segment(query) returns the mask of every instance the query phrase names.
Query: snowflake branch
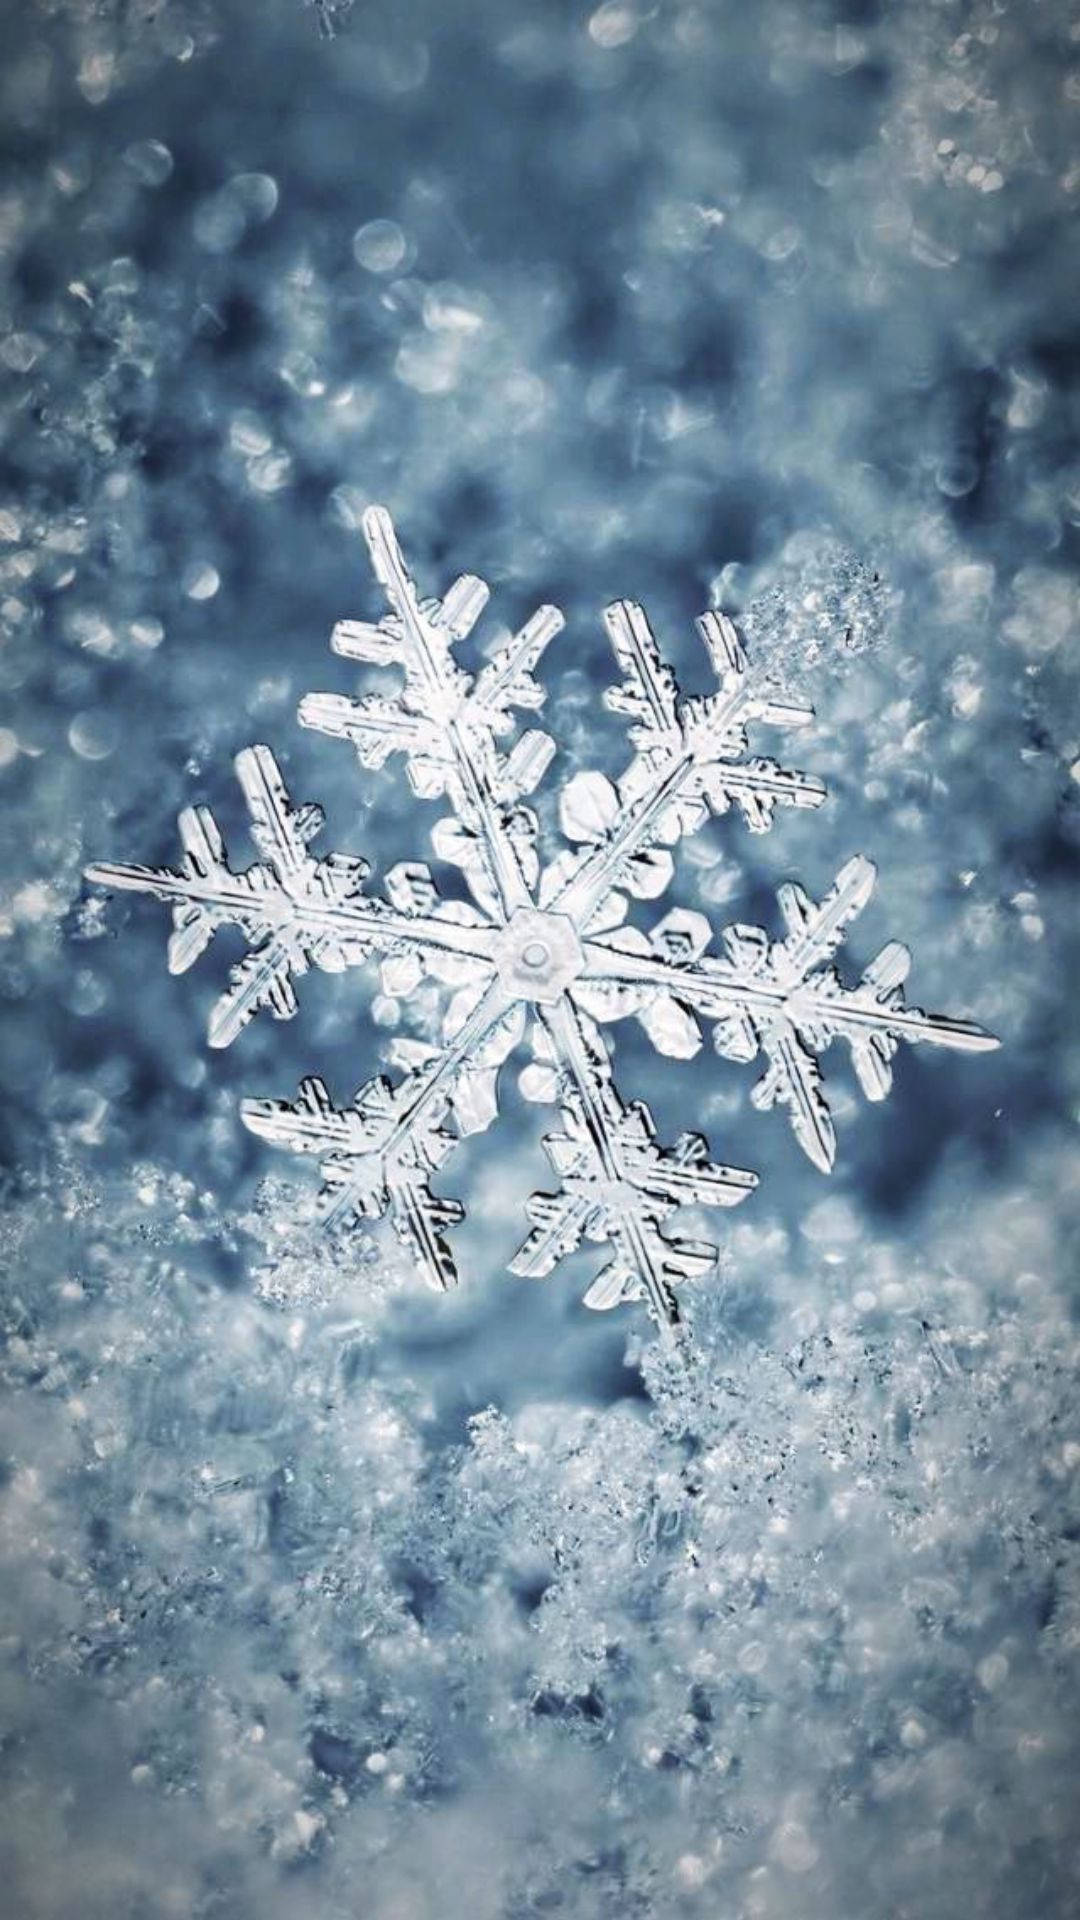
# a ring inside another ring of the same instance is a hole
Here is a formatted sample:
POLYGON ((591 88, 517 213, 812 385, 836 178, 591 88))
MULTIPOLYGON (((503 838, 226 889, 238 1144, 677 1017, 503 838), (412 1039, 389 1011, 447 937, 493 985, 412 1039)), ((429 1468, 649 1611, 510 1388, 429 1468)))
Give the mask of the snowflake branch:
MULTIPOLYGON (((456 962, 491 964, 494 931, 476 922, 456 903, 444 903, 438 912, 416 912, 406 889, 395 884, 404 866, 387 875, 388 889, 397 891, 400 908, 361 893, 369 867, 364 859, 334 853, 318 861, 307 852, 307 843, 323 824, 321 809, 309 805, 294 810, 274 757, 266 746, 255 746, 238 754, 235 766, 251 813, 251 832, 265 862, 236 873, 229 867, 225 846, 212 813, 206 808, 185 809, 178 820, 184 855, 179 870, 99 863, 87 868, 87 878, 108 888, 146 893, 173 904, 174 930, 169 943, 169 971, 180 974, 196 961, 220 927, 236 926, 253 950, 232 970, 229 986, 210 1012, 209 1040, 214 1048, 229 1045, 261 1006, 278 1018, 290 1018, 297 1008, 292 982, 315 966, 331 973, 362 965, 373 952, 414 954, 420 966, 447 977, 456 962)), ((429 903, 438 901, 432 882, 429 903)))
POLYGON ((568 914, 584 926, 611 923, 621 912, 609 896, 616 889, 647 899, 664 891, 674 868, 667 848, 717 814, 737 804, 752 832, 769 828, 776 806, 815 807, 824 799, 824 785, 813 776, 787 769, 771 759, 748 757, 748 727, 755 722, 786 728, 805 725, 813 716, 809 707, 776 699, 748 684, 746 655, 729 620, 713 612, 696 623, 721 685, 719 694, 682 702, 672 670, 663 660, 642 607, 624 600, 607 608, 604 621, 625 680, 604 695, 605 705, 632 718, 631 736, 638 753, 615 785, 599 772, 584 772, 570 781, 562 794, 560 820, 567 839, 592 844, 587 852, 562 854, 546 871, 541 886, 541 902, 568 914))
POLYGON ((905 1006, 902 989, 911 959, 906 949, 893 941, 883 948, 854 988, 845 987, 828 962, 873 891, 875 869, 859 855, 842 869, 832 889, 817 906, 797 886, 784 886, 778 895, 788 931, 785 941, 772 943, 760 927, 726 927, 721 936, 727 958, 704 956, 712 934, 705 916, 680 910, 666 916, 648 936, 630 928, 586 942, 584 971, 574 990, 578 1002, 597 1019, 637 1016, 660 1051, 688 1058, 702 1043, 696 1016, 713 1021, 715 1048, 732 1059, 751 1060, 761 1049, 769 1065, 751 1095, 756 1106, 788 1105, 799 1144, 823 1171, 831 1170, 836 1143, 816 1057, 836 1037, 848 1042, 862 1090, 872 1100, 884 1099, 891 1085, 891 1060, 900 1042, 927 1043, 969 1053, 994 1049, 999 1042, 974 1023, 905 1006))
POLYGON ((463 576, 442 601, 420 602, 386 509, 372 507, 364 514, 364 531, 375 572, 391 604, 392 614, 376 626, 361 622, 339 622, 331 644, 346 657, 403 667, 406 685, 399 699, 371 695, 357 702, 338 695, 308 694, 298 710, 301 724, 352 741, 364 766, 380 767, 392 751, 404 751, 413 790, 426 799, 447 793, 460 824, 454 836, 442 835, 443 855, 461 865, 483 907, 501 920, 530 901, 536 862, 532 846, 536 826, 530 814, 511 822, 507 811, 543 777, 555 746, 540 730, 526 730, 508 756, 500 755, 493 742, 512 728, 511 706, 539 707, 545 695, 531 675, 545 647, 564 622, 556 607, 541 606, 519 634, 491 660, 475 682, 452 661, 450 647, 470 631, 488 599, 487 586, 474 576, 463 576))
POLYGON ((660 1223, 684 1205, 731 1206, 744 1199, 757 1183, 751 1172, 708 1164, 706 1143, 698 1135, 684 1134, 671 1151, 658 1149, 648 1110, 639 1103, 626 1108, 615 1090, 604 1043, 564 997, 537 1012, 560 1076, 565 1132, 546 1138, 545 1147, 564 1184, 559 1195, 534 1194, 527 1207, 535 1228, 510 1265, 513 1273, 540 1278, 585 1238, 611 1241, 615 1256, 586 1293, 586 1305, 603 1310, 630 1299, 644 1298, 661 1331, 670 1337, 681 1322, 674 1284, 705 1271, 714 1264, 715 1248, 705 1243, 668 1238, 660 1223))
POLYGON ((360 1089, 351 1108, 336 1109, 321 1079, 304 1080, 296 1102, 246 1099, 240 1113, 247 1128, 275 1147, 322 1156, 323 1196, 328 1223, 341 1226, 356 1214, 367 1217, 389 1213, 398 1236, 435 1289, 445 1289, 456 1282, 456 1269, 442 1231, 463 1218, 461 1203, 432 1194, 428 1181, 451 1154, 457 1137, 441 1124, 455 1097, 455 1082, 507 1016, 509 1003, 494 983, 483 993, 450 1042, 432 1063, 394 1086, 380 1075, 360 1089))

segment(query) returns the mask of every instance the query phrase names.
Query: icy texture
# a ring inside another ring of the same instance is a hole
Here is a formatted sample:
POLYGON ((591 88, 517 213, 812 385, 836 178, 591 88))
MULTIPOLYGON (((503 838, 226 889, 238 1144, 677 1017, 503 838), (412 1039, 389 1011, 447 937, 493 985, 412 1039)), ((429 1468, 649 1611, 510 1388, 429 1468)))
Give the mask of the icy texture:
POLYGON ((671 848, 713 816, 737 809, 752 832, 768 830, 777 806, 816 807, 825 797, 819 781, 748 752, 750 726, 802 727, 812 710, 754 690, 733 623, 713 612, 697 623, 718 688, 703 699, 683 700, 640 606, 620 600, 606 610, 607 631, 623 678, 604 701, 629 720, 635 755, 616 783, 597 771, 577 772, 559 795, 559 822, 570 847, 541 864, 536 814, 519 804, 537 786, 556 748, 549 735, 528 729, 503 753, 515 708, 537 709, 545 697, 532 672, 563 616, 544 605, 473 679, 453 659, 488 601, 485 582, 462 575, 441 599, 420 601, 384 508, 363 514, 364 538, 392 611, 378 624, 340 621, 331 644, 345 658, 403 671, 397 696, 306 695, 298 712, 304 726, 351 742, 364 768, 402 753, 414 794, 453 806, 431 831, 435 853, 460 868, 476 905, 443 900, 426 865, 402 862, 386 876, 387 901, 362 896, 367 863, 337 854, 316 861, 306 848, 324 820, 317 806, 293 807, 270 749, 256 745, 236 758, 253 837, 265 864, 234 874, 212 813, 187 808, 179 820, 185 860, 178 871, 98 863, 89 878, 174 902, 169 970, 184 972, 222 926, 236 925, 250 948, 210 1016, 210 1045, 227 1046, 261 1007, 283 1020, 298 1009, 292 982, 314 965, 338 973, 380 952, 386 994, 411 993, 428 973, 456 989, 443 1020, 443 1045, 398 1084, 373 1078, 339 1111, 321 1079, 306 1079, 296 1101, 245 1100, 244 1122, 273 1145, 320 1156, 330 1219, 389 1214, 430 1285, 442 1290, 457 1278, 444 1230, 463 1219, 463 1207, 428 1184, 454 1148, 448 1112, 463 1135, 484 1130, 496 1116, 498 1070, 527 1034, 534 1058, 520 1082, 527 1098, 561 1103, 563 1128, 544 1142, 561 1187, 527 1202, 533 1231, 511 1263, 513 1273, 540 1279, 585 1239, 609 1243, 613 1255, 584 1295, 594 1310, 640 1299, 665 1332, 681 1320, 675 1287, 715 1266, 715 1246, 665 1233, 662 1223, 686 1206, 732 1207, 756 1186, 754 1173, 709 1163, 707 1141, 690 1131, 662 1150, 648 1106, 619 1098, 606 1045, 594 1023, 635 1015, 660 1054, 688 1059, 703 1043, 698 1016, 712 1023, 716 1051, 743 1062, 763 1051, 768 1064, 751 1097, 756 1107, 787 1106, 798 1143, 823 1172, 833 1165, 836 1138, 816 1056, 837 1036, 848 1042, 862 1091, 875 1102, 890 1091, 892 1058, 901 1039, 975 1051, 998 1044, 978 1026, 904 1007, 907 949, 890 942, 849 990, 828 964, 873 889, 874 867, 859 855, 848 862, 820 906, 790 883, 779 894, 788 937, 773 945, 757 926, 726 927, 723 960, 706 956, 712 932, 703 914, 674 909, 646 932, 623 925, 631 899, 653 901, 674 877, 671 848))
POLYGON ((1080 1627, 1080 1448, 1075 1415, 1076 1331, 1061 1300, 1031 1272, 1063 1251, 1046 1218, 1067 1163, 1025 1165, 1029 1191, 959 1223, 946 1196, 924 1223, 934 1254, 915 1277, 904 1236, 859 1248, 840 1216, 798 1236, 740 1226, 737 1281, 694 1296, 694 1353, 674 1367, 652 1340, 642 1358, 651 1400, 530 1394, 488 1408, 454 1398, 451 1373, 411 1340, 324 1237, 306 1242, 277 1194, 229 1224, 189 1184, 146 1165, 89 1182, 68 1165, 60 1205, 33 1187, 5 1221, 4 1250, 22 1284, 5 1320, 6 1605, 19 1627, 3 1644, 15 1910, 30 1915, 184 1913, 424 1915, 751 1913, 1027 1913, 1035 1857, 1042 1911, 1068 1914, 1072 1889, 1075 1647, 1080 1627), (275 1312, 214 1280, 236 1239, 305 1291, 275 1312), (86 1250, 73 1273, 64 1254, 74 1235, 86 1250), (322 1263, 326 1305, 311 1295, 322 1263), (55 1779, 77 1789, 58 1806, 55 1779))

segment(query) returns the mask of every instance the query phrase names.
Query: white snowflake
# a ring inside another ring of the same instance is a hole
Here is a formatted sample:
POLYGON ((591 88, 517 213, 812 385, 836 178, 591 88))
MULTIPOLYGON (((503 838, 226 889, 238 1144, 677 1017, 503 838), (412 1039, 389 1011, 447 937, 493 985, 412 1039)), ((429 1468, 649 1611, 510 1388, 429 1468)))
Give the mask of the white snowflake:
POLYGON ((673 877, 672 847, 713 815, 738 809, 752 832, 767 830, 777 806, 817 807, 825 796, 819 780, 748 752, 749 726, 802 727, 813 711, 750 684, 744 651, 728 618, 710 611, 696 623, 718 683, 715 693, 683 700, 640 606, 621 600, 605 610, 606 628, 623 677, 605 704, 629 719, 633 756, 617 783, 596 770, 577 773, 561 790, 558 818, 568 846, 542 865, 536 815, 521 802, 539 783, 556 748, 548 734, 529 728, 504 752, 515 709, 537 710, 545 697, 532 672, 563 617, 546 605, 473 676, 453 657, 488 601, 484 582, 465 575, 440 599, 420 601, 385 510, 372 507, 363 519, 367 545, 391 610, 380 622, 341 621, 331 643, 343 657, 404 672, 397 695, 309 694, 299 706, 301 724, 351 742, 367 769, 401 751, 414 794, 450 804, 430 835, 436 855, 464 873, 473 903, 441 898, 429 866, 405 861, 386 874, 384 898, 365 893, 366 861, 307 850, 323 819, 316 805, 293 806, 269 747, 252 746, 235 761, 261 862, 236 873, 208 808, 185 809, 178 823, 185 853, 178 871, 98 863, 88 877, 107 886, 146 892, 173 904, 169 970, 185 971, 223 925, 238 927, 250 948, 210 1015, 210 1045, 227 1046, 261 1007, 284 1019, 297 1010, 293 982, 313 966, 335 973, 379 957, 386 993, 407 996, 426 975, 450 988, 441 1046, 399 1040, 396 1057, 410 1068, 397 1084, 375 1076, 340 1110, 319 1078, 303 1081, 296 1101, 245 1100, 243 1121, 271 1144, 320 1156, 330 1219, 387 1214, 433 1286, 446 1289, 457 1277, 444 1235, 464 1211, 429 1185, 461 1135, 486 1129, 496 1117, 498 1071, 527 1037, 532 1054, 519 1079, 527 1098, 559 1103, 561 1127, 544 1142, 560 1186, 526 1202, 532 1230, 510 1266, 519 1276, 542 1277, 584 1240, 609 1243, 613 1255, 584 1297, 593 1309, 641 1299, 665 1333, 679 1326, 676 1286, 714 1265, 714 1247, 664 1231, 669 1217, 687 1205, 734 1206, 757 1185, 754 1173, 710 1162, 706 1140, 692 1132, 661 1148, 647 1106, 620 1098, 600 1024, 635 1016, 661 1054, 688 1059, 701 1047, 703 1020, 724 1057, 766 1062, 751 1097, 757 1107, 787 1106, 799 1144, 827 1172, 836 1146, 817 1056, 836 1037, 848 1043, 863 1092, 878 1101, 889 1091, 892 1058, 901 1039, 975 1051, 998 1044, 977 1026, 904 1006, 908 951, 890 942, 850 988, 829 963, 873 889, 874 867, 860 855, 848 861, 819 905, 793 884, 780 888, 783 940, 746 924, 724 927, 714 954, 710 924, 700 912, 670 910, 647 932, 625 924, 629 898, 655 900, 673 877))

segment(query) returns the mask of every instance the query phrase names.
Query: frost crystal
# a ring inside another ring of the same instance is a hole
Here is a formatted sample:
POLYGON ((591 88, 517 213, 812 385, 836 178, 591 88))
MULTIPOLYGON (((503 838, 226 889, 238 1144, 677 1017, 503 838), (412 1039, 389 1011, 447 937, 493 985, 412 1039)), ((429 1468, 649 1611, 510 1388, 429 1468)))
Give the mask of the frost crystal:
POLYGON ((261 862, 234 872, 209 809, 185 809, 179 822, 184 854, 178 870, 96 864, 88 876, 104 885, 151 893, 173 905, 169 970, 185 971, 221 926, 238 927, 249 947, 210 1016, 210 1045, 227 1046, 260 1008, 284 1019, 296 1012, 294 982, 313 966, 336 973, 378 956, 387 993, 409 994, 426 975, 450 988, 441 1045, 421 1050, 403 1080, 371 1079, 340 1109, 320 1079, 304 1080, 296 1100, 245 1100, 244 1122, 269 1143, 321 1157, 328 1214, 336 1222, 386 1213, 433 1286, 447 1288, 456 1277, 445 1233, 464 1211, 430 1187, 459 1136, 488 1128, 496 1116, 498 1070, 523 1042, 532 1054, 519 1079, 525 1097, 558 1104, 561 1126, 544 1140, 559 1186, 526 1202, 531 1231, 511 1264, 515 1274, 541 1278, 584 1240, 608 1243, 612 1256, 584 1297, 593 1309, 641 1299, 664 1332, 678 1327, 677 1285, 713 1266, 714 1247, 667 1231, 668 1219, 686 1205, 734 1206, 756 1186, 754 1173, 710 1162, 706 1140, 690 1132, 661 1147, 646 1105, 621 1100, 600 1024, 634 1016, 661 1054, 688 1059, 701 1047, 705 1022, 722 1056, 765 1064, 751 1097, 757 1107, 786 1106, 802 1149, 827 1172, 836 1144, 817 1057, 835 1037, 847 1042, 864 1093, 883 1099, 901 1039, 976 1051, 998 1044, 978 1027, 904 1005, 908 951, 890 942, 850 988, 830 963, 874 886, 874 866, 856 855, 818 905, 794 884, 780 888, 783 939, 746 924, 723 928, 717 953, 704 915, 676 908, 647 931, 625 924, 630 899, 654 901, 673 878, 672 848, 714 814, 738 811, 752 832, 768 830, 777 806, 815 808, 825 796, 819 780, 749 751, 750 726, 793 729, 812 719, 811 709, 754 687, 732 622, 712 611, 697 622, 718 686, 703 698, 683 699, 640 606, 623 600, 606 609, 606 627, 623 679, 604 699, 629 721, 634 754, 617 783, 596 770, 577 773, 562 789, 558 813, 566 847, 543 865, 536 816, 523 802, 541 780, 556 749, 548 734, 528 728, 504 751, 517 709, 538 710, 545 697, 532 672, 563 619, 546 605, 473 677, 453 657, 484 609, 489 590, 476 576, 460 577, 441 600, 419 600, 385 510, 370 508, 363 523, 374 567, 391 610, 380 622, 341 621, 331 643, 346 658, 403 671, 397 695, 308 694, 298 710, 302 725, 350 741, 367 769, 400 751, 415 795, 449 804, 430 835, 436 856, 462 870, 473 904, 442 898, 428 865, 404 861, 385 875, 385 898, 366 893, 367 862, 307 850, 323 819, 316 805, 293 806, 269 747, 249 747, 235 761, 261 862))

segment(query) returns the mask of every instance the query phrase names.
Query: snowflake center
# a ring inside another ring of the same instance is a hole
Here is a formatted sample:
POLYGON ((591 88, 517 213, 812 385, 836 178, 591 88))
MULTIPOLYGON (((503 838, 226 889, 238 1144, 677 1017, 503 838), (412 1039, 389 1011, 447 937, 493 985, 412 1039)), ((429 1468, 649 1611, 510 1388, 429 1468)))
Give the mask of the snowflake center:
POLYGON ((569 916, 522 907, 513 914, 501 934, 496 954, 497 975, 505 989, 515 997, 552 1004, 580 973, 584 962, 580 941, 569 916))

